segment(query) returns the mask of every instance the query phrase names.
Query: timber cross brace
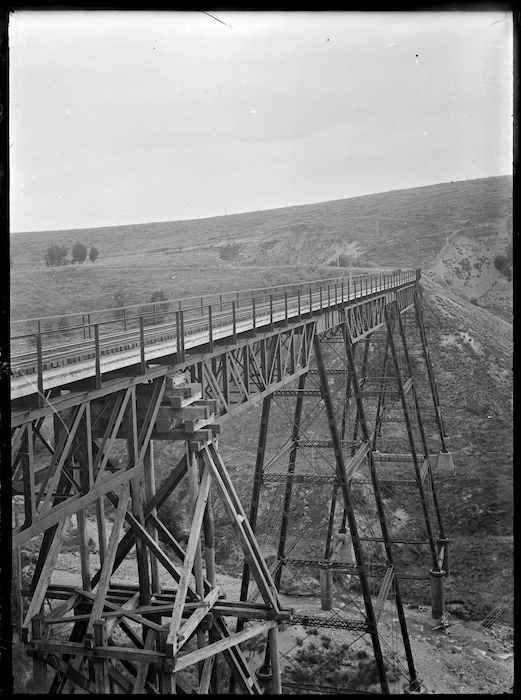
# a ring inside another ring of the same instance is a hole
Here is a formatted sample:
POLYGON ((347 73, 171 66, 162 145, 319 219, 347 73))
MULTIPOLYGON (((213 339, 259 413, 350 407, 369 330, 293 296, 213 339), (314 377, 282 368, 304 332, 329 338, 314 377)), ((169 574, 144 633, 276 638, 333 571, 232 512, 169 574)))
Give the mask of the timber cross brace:
POLYGON ((423 320, 419 270, 389 275, 272 290, 203 305, 195 311, 179 307, 172 322, 148 328, 141 317, 133 331, 131 314, 123 313, 125 331, 100 336, 99 326, 78 325, 86 349, 43 349, 40 336, 34 354, 25 353, 13 385, 12 420, 14 585, 19 629, 32 665, 37 692, 246 694, 350 691, 362 689, 386 693, 421 690, 409 641, 402 596, 413 587, 430 586, 435 619, 444 616, 444 579, 449 573, 448 545, 436 493, 436 479, 451 460, 423 320), (226 465, 228 447, 241 443, 241 435, 226 429, 226 423, 254 405, 260 405, 258 439, 248 478, 247 464, 241 468, 241 485, 234 482, 226 465), (242 579, 225 576, 218 554, 223 538, 232 539, 242 562, 242 579), (69 546, 72 522, 79 552, 76 580, 64 577, 59 567, 60 557, 69 546), (320 653, 320 674, 301 661, 318 629, 328 634, 328 645, 320 653), (364 660, 372 680, 339 672, 338 644, 345 658, 364 660), (184 500, 189 503, 188 528, 181 538, 166 515, 184 500), (251 479, 251 497, 247 513, 236 490, 251 479), (154 444, 165 446, 170 465, 157 468, 154 444), (412 568, 407 553, 413 546, 418 560, 412 568), (89 357, 88 344, 95 337, 95 357, 89 357), (29 552, 35 561, 21 569, 29 552), (302 608, 295 602, 312 593, 302 608), (34 362, 35 382, 27 369, 34 362))

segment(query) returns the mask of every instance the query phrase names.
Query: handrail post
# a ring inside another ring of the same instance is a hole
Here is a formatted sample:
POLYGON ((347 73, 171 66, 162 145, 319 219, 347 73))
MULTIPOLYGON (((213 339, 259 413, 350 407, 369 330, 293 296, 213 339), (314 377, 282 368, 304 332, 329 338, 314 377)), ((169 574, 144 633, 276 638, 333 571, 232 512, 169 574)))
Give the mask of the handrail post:
POLYGON ((96 389, 101 389, 101 359, 100 352, 99 331, 99 327, 97 323, 94 326, 95 358, 95 383, 96 389))
POLYGON ((222 294, 219 295, 220 305, 220 310, 222 313, 223 309, 223 298, 222 294))
POLYGON ((298 317, 299 322, 301 319, 301 292, 300 287, 297 291, 297 301, 298 317))
POLYGON ((44 400, 43 371, 42 343, 41 332, 36 334, 37 369, 37 377, 38 399, 38 407, 43 408, 44 404, 44 400))
POLYGON ((176 319, 176 342, 177 362, 181 361, 181 336, 180 315, 180 311, 175 311, 176 319))
POLYGON ((288 296, 287 291, 284 291, 285 314, 285 324, 287 327, 288 321, 288 296))
POLYGON ((154 320, 154 325, 157 325, 157 318, 156 309, 156 305, 154 302, 153 306, 154 320))
POLYGON ((335 304, 336 308, 338 306, 337 293, 337 282, 335 282, 335 288, 334 286, 335 292, 335 304))
POLYGON ((181 362, 184 362, 185 358, 185 350, 184 317, 184 313, 181 309, 180 314, 180 319, 181 341, 181 362))
POLYGON ((322 286, 320 286, 319 291, 320 311, 323 307, 323 299, 322 290, 322 286))
POLYGON ((127 317, 126 312, 127 310, 125 306, 123 309, 123 318, 124 330, 126 333, 127 329, 127 317))
POLYGON ((252 321, 253 325, 252 330, 253 337, 257 336, 256 335, 256 301, 255 297, 252 297, 252 321))
POLYGON ((92 336, 92 330, 91 323, 90 314, 91 313, 87 314, 87 320, 89 332, 89 340, 92 336))
POLYGON ((271 294, 269 295, 270 309, 270 331, 273 331, 274 324, 273 319, 273 295, 271 294))
POLYGON ((309 312, 310 318, 312 315, 312 292, 311 283, 309 286, 309 312))
POLYGON ((208 317, 209 339, 209 351, 212 352, 214 348, 213 343, 213 333, 212 312, 212 306, 208 304, 208 317))
POLYGON ((146 373, 145 346, 145 340, 144 327, 143 316, 140 316, 139 324, 140 326, 140 366, 142 374, 146 373))
POLYGON ((233 330, 233 337, 232 339, 234 346, 237 342, 237 331, 236 310, 236 302, 232 301, 232 308, 233 330))
POLYGON ((327 287, 328 299, 328 309, 331 305, 330 290, 330 286, 328 283, 327 287))

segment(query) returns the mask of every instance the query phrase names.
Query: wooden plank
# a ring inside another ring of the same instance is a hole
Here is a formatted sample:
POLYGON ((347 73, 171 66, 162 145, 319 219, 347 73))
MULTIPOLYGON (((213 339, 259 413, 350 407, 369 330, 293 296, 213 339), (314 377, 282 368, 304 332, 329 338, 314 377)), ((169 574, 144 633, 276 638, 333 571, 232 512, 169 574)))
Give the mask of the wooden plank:
POLYGON ((238 536, 258 587, 266 603, 272 606, 276 612, 280 612, 281 607, 278 592, 263 557, 254 534, 219 454, 213 446, 205 446, 202 453, 205 460, 212 471, 212 475, 223 497, 222 502, 229 515, 232 525, 238 536))
POLYGON ((202 661, 207 658, 246 641, 254 637, 265 633, 278 625, 277 621, 269 621, 264 624, 249 628, 225 638, 217 641, 203 648, 194 651, 176 659, 175 673, 202 661))
POLYGON ((53 507, 49 513, 27 528, 13 534, 12 543, 13 547, 20 546, 33 537, 47 530, 61 521, 79 510, 88 506, 101 496, 112 490, 124 485, 139 472, 141 466, 139 464, 132 468, 127 470, 122 470, 95 487, 87 494, 83 496, 79 495, 72 497, 63 503, 53 507))
POLYGON ((220 594, 220 588, 218 586, 208 593, 202 602, 205 607, 197 608, 179 630, 177 641, 178 641, 178 652, 186 642, 188 642, 191 636, 200 623, 217 601, 220 594))
MULTIPOLYGON (((133 694, 140 694, 144 693, 144 689, 150 665, 150 662, 146 661, 139 667, 132 693, 133 694)), ((154 648, 157 635, 155 631, 149 629, 146 638, 144 648, 146 650, 151 650, 154 648)))
POLYGON ((91 648, 85 647, 82 642, 62 642, 55 640, 32 640, 32 647, 37 651, 43 651, 54 654, 64 654, 88 658, 98 658, 103 657, 123 661, 135 662, 140 664, 145 662, 163 664, 168 666, 171 661, 168 655, 157 651, 141 649, 130 647, 108 646, 102 649, 95 647, 91 648))
POLYGON ((187 545, 184 562, 171 620, 170 629, 167 639, 167 652, 172 655, 176 655, 177 638, 177 634, 180 624, 189 582, 189 578, 191 574, 199 541, 206 503, 208 497, 210 486, 210 470, 205 468, 202 475, 198 496, 193 515, 191 529, 187 545))
MULTIPOLYGON (((108 668, 109 664, 107 659, 102 656, 93 663, 94 669, 95 694, 110 694, 110 685, 108 673, 108 668)), ((103 620, 94 620, 94 644, 98 647, 107 647, 107 636, 105 632, 103 620)))
POLYGON ((71 427, 67 434, 67 438, 63 449, 60 454, 58 461, 56 465, 51 464, 40 487, 37 501, 40 502, 47 487, 47 492, 39 511, 40 518, 50 506, 50 502, 53 497, 60 478, 63 467, 67 459, 83 414, 85 409, 85 405, 79 406, 71 427), (54 466, 54 471, 48 487, 49 477, 54 466))
MULTIPOLYGON (((121 622, 121 618, 128 618, 139 624, 159 632, 163 629, 161 625, 150 620, 144 617, 140 613, 135 611, 139 606, 139 592, 131 598, 129 602, 121 606, 115 604, 105 600, 104 607, 110 608, 110 613, 100 613, 100 618, 104 618, 109 615, 118 617, 114 620, 110 620, 110 625, 111 629, 121 622), (134 605, 134 599, 138 602, 134 605)), ((87 595, 88 592, 82 590, 82 594, 94 602, 98 599, 94 594, 87 595)), ((92 613, 88 613, 87 619, 92 618, 92 613)), ((78 618, 84 616, 78 616, 78 618)))
POLYGON ((196 694, 204 695, 209 694, 209 689, 212 676, 212 672, 214 667, 215 656, 212 656, 205 659, 203 663, 203 667, 199 684, 198 693, 196 694))
POLYGON ((68 523, 68 518, 59 523, 53 538, 47 557, 43 566, 39 581, 28 608, 22 627, 26 629, 26 633, 28 636, 25 641, 30 641, 32 631, 29 626, 33 617, 38 614, 45 598, 48 586, 58 558, 62 543, 65 524, 68 523))
POLYGON ((128 481, 123 487, 121 491, 119 500, 108 545, 105 561, 104 561, 98 586, 96 592, 96 597, 92 606, 91 615, 85 634, 85 643, 88 647, 92 643, 93 629, 94 621, 100 618, 100 614, 104 606, 112 572, 112 568, 116 555, 118 543, 124 520, 129 498, 129 486, 128 481))
POLYGON ((87 526, 85 510, 81 509, 76 513, 77 527, 77 531, 80 549, 80 559, 81 567, 82 585, 84 589, 88 591, 91 590, 90 567, 90 560, 88 538, 87 526))
POLYGON ((69 664, 53 655, 43 655, 43 660, 51 667, 59 671, 60 675, 69 681, 88 693, 93 694, 95 693, 95 685, 85 676, 69 664))
POLYGON ((104 435, 110 434, 107 446, 105 443, 105 435, 94 463, 94 470, 96 474, 95 486, 100 484, 103 475, 119 429, 123 419, 130 396, 134 387, 129 387, 122 398, 118 397, 110 417, 109 423, 104 435))
MULTIPOLYGON (((126 516, 127 523, 131 526, 133 534, 136 535, 145 541, 148 547, 155 555, 176 581, 180 580, 181 573, 177 566, 173 564, 169 558, 152 536, 148 532, 132 515, 128 514, 126 516)), ((157 526, 158 521, 154 520, 157 526)))
MULTIPOLYGON (((140 604, 145 605, 150 602, 151 594, 150 574, 149 569, 147 551, 142 538, 137 537, 135 540, 136 558, 138 572, 140 596, 140 604)), ((138 476, 130 482, 131 496, 131 500, 133 516, 138 523, 144 527, 145 521, 143 509, 143 504, 141 496, 141 481, 140 476, 138 476)))

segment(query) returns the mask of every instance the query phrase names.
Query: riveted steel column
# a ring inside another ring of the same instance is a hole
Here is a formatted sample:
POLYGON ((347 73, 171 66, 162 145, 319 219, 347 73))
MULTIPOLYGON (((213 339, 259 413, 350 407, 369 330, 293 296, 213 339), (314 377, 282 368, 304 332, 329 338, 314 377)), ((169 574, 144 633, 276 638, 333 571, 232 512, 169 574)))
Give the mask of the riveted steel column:
MULTIPOLYGON (((353 388, 363 439, 368 441, 370 436, 355 364, 353 347, 346 328, 344 325, 344 342, 349 369, 352 375, 353 388)), ((368 454, 368 461, 376 506, 383 539, 383 543, 389 565, 394 566, 392 552, 381 492, 371 451, 368 454)), ((412 653, 405 616, 400 593, 398 580, 395 574, 394 584, 396 604, 400 628, 411 681, 411 683, 418 681, 412 653)))

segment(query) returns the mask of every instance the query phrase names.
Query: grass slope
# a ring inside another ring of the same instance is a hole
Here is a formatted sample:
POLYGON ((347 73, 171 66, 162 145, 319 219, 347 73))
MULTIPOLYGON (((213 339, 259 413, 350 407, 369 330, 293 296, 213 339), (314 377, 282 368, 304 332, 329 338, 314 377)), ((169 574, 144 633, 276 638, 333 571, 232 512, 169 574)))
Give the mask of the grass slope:
MULTIPOLYGON (((198 220, 141 224, 119 227, 11 234, 12 318, 20 318, 113 306, 113 293, 122 290, 128 303, 145 303, 153 291, 162 288, 169 298, 222 290, 231 286, 246 288, 322 276, 315 266, 331 263, 342 252, 358 264, 389 267, 427 267, 435 262, 452 234, 464 230, 467 237, 483 236, 484 226, 497 241, 486 253, 489 257, 506 247, 511 226, 510 201, 512 194, 512 177, 505 177, 450 183, 309 205, 198 220), (97 262, 58 268, 46 268, 44 258, 47 247, 55 242, 70 248, 79 240, 88 246, 95 245, 101 253, 97 262), (221 248, 234 244, 235 258, 226 261, 220 257, 221 248)), ((489 285, 502 277, 493 268, 489 285)), ((472 287, 471 294, 479 296, 472 287)))

